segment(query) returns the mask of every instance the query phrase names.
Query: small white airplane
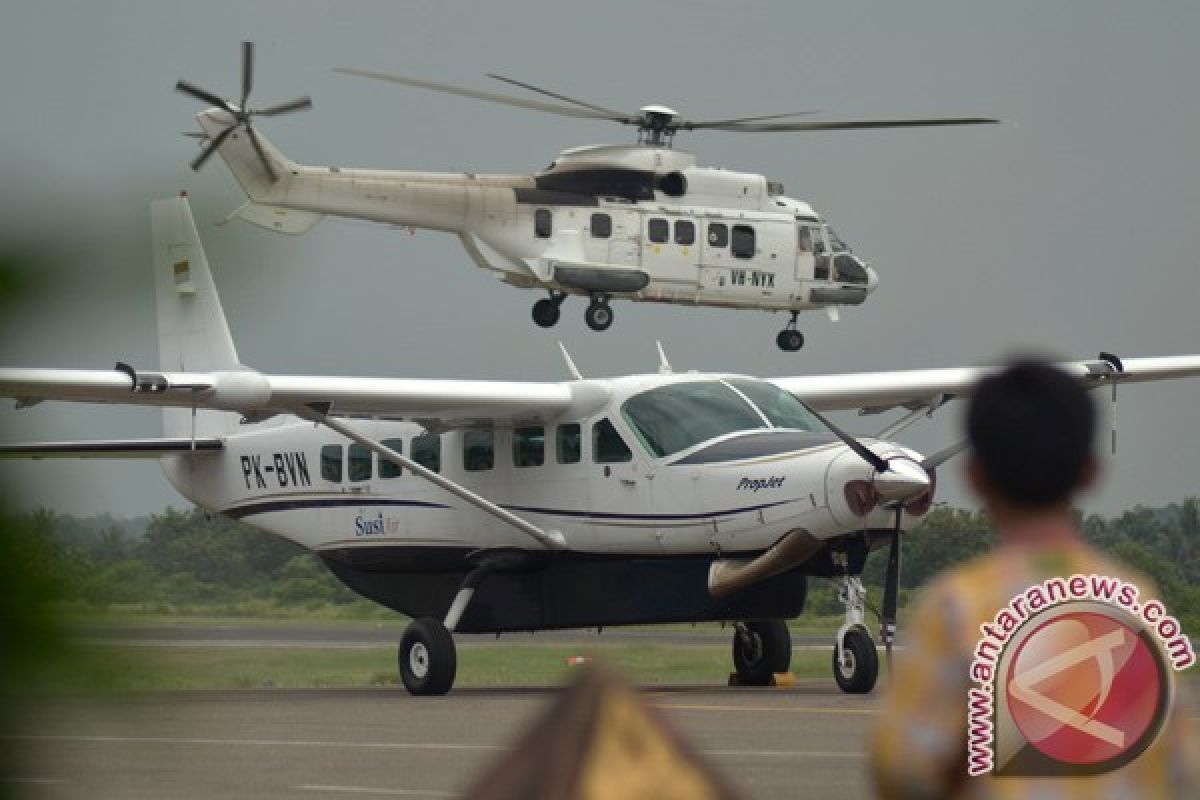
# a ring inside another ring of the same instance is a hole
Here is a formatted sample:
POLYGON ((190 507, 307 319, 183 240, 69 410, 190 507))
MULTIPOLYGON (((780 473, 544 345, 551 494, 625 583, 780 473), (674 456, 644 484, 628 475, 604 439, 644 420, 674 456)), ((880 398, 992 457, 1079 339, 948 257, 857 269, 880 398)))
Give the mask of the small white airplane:
POLYGON ((300 165, 286 157, 255 128, 252 120, 310 108, 309 97, 256 109, 246 105, 253 83, 253 43, 243 44, 241 99, 235 103, 183 80, 176 89, 213 107, 196 115, 204 148, 191 164, 197 170, 215 153, 221 156, 250 200, 232 215, 276 232, 305 233, 327 214, 455 234, 475 264, 510 285, 548 294, 532 306, 533 321, 542 328, 555 325, 568 294, 589 297, 584 321, 595 331, 606 330, 613 322, 612 299, 788 312, 791 319, 775 339, 783 351, 799 351, 805 339, 796 326, 798 312, 823 308, 836 320, 839 306, 862 304, 879 283, 877 274, 842 241, 809 203, 785 196, 783 186, 760 175, 698 165, 695 155, 671 148, 678 131, 711 130, 762 133, 987 124, 996 120, 977 118, 832 121, 795 121, 796 114, 700 121, 688 120, 662 105, 647 106, 635 113, 603 108, 500 76, 489 76, 558 101, 534 100, 356 69, 341 72, 560 116, 616 122, 638 128, 639 144, 578 147, 561 152, 548 167, 532 175, 400 171, 300 165))
MULTIPOLYGON (((585 380, 566 356, 574 380, 560 383, 271 375, 241 365, 185 197, 152 203, 153 248, 161 369, 147 372, 119 362, 113 370, 0 368, 0 393, 22 407, 49 400, 162 407, 165 439, 4 444, 0 454, 27 457, 141 457, 158 459, 171 483, 191 502, 295 541, 314 552, 352 590, 414 618, 400 642, 399 667, 404 684, 414 694, 441 694, 451 689, 457 664, 452 633, 523 631, 674 622, 733 621, 734 662, 742 682, 761 685, 790 666, 791 645, 785 621, 802 613, 809 575, 837 580, 847 616, 834 641, 833 676, 845 692, 870 692, 879 670, 876 648, 865 622, 861 574, 869 549, 888 544, 890 553, 882 619, 885 646, 894 633, 900 538, 932 504, 935 467, 962 448, 956 445, 927 458, 889 439, 919 417, 967 393, 987 369, 965 368, 774 378, 672 372, 664 356, 658 374, 585 380), (857 441, 822 419, 819 411, 845 409, 877 411, 901 407, 910 412, 875 437, 857 441)), ((1200 376, 1200 355, 1125 360, 1110 356, 1063 366, 1090 386, 1200 376)))

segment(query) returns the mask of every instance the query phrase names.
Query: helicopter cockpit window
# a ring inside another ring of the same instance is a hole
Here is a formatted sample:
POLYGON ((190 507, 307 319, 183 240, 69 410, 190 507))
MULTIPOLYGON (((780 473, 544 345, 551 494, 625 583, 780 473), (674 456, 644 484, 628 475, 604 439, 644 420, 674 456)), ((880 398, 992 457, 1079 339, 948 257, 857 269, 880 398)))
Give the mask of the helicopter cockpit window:
POLYGON ((675 243, 681 245, 692 245, 695 240, 695 226, 693 222, 686 220, 679 220, 675 222, 675 243))
POLYGON ((725 434, 768 427, 763 418, 742 396, 721 381, 700 381, 669 385, 646 391, 629 398, 622 406, 622 414, 641 440, 649 453, 656 457, 664 457, 725 434))
POLYGON ((666 219, 658 218, 651 218, 647 224, 647 230, 649 241, 653 243, 666 243, 669 239, 669 224, 666 219))
POLYGON ((608 418, 604 418, 594 424, 592 428, 592 444, 593 462, 598 463, 617 463, 628 462, 632 460, 632 452, 608 418))
POLYGON ((798 251, 803 254, 809 254, 813 252, 813 243, 811 230, 806 226, 799 226, 798 231, 798 251))
POLYGON ((734 257, 746 259, 753 258, 756 251, 755 231, 753 227, 745 225, 734 225, 732 229, 732 241, 731 252, 734 257))
POLYGON ((827 227, 827 231, 831 244, 831 248, 834 253, 850 252, 850 248, 844 243, 831 227, 827 227))
POLYGON ((537 209, 534 214, 534 222, 535 236, 538 238, 547 238, 551 237, 553 230, 552 212, 548 209, 537 209))
POLYGON ((591 217, 590 227, 591 235, 596 238, 610 238, 612 230, 612 220, 610 215, 602 213, 593 213, 591 217))
POLYGON ((463 466, 465 471, 483 471, 492 469, 494 465, 494 430, 468 430, 463 433, 463 466))
POLYGON ((711 223, 708 227, 707 239, 709 247, 725 247, 728 243, 728 228, 725 224, 719 223, 711 223))

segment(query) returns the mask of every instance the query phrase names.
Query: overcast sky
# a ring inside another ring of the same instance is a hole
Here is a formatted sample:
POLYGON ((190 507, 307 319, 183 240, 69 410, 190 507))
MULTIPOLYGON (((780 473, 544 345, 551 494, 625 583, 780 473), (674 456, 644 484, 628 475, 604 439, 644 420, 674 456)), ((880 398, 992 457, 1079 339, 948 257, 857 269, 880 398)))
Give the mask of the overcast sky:
MULTIPOLYGON (((822 3, 769 2, 511 2, 481 4, 374 2, 10 2, 1 24, 0 254, 23 254, 31 289, 3 314, 0 360, 5 365, 109 368, 117 359, 152 368, 156 360, 147 203, 156 197, 189 191, 243 362, 273 372, 542 380, 567 377, 555 344, 560 337, 589 376, 652 371, 658 338, 678 369, 727 370, 769 376, 979 364, 1029 348, 1081 359, 1106 350, 1129 356, 1199 352, 1197 226, 1200 221, 1200 47, 1200 5, 1193 2, 822 3), (328 219, 304 237, 283 237, 239 222, 213 226, 243 198, 219 158, 195 175, 187 166, 196 144, 182 136, 200 105, 171 89, 180 77, 230 97, 237 93, 241 40, 258 42, 255 103, 263 105, 310 93, 314 110, 264 122, 260 129, 292 158, 306 164, 531 173, 571 145, 630 142, 633 131, 604 123, 551 117, 334 74, 333 66, 358 66, 495 90, 483 73, 495 71, 604 105, 630 109, 658 101, 700 119, 813 109, 827 118, 945 115, 997 116, 1006 124, 983 128, 763 135, 683 134, 677 142, 705 164, 764 173, 819 209, 881 276, 880 289, 835 325, 818 312, 800 318, 809 343, 797 354, 780 353, 773 342, 785 316, 616 302, 614 327, 601 335, 585 329, 582 300, 568 301, 559 327, 544 332, 528 319, 535 293, 514 290, 475 268, 454 237, 328 219)), ((1109 514, 1136 504, 1159 505, 1200 492, 1200 380, 1122 390, 1119 451, 1086 507, 1109 514)), ((0 468, 16 506, 45 504, 66 512, 135 515, 180 502, 153 464, 24 462, 0 468)), ((159 435, 157 412, 136 409, 88 409, 49 404, 18 412, 3 404, 0 435, 11 440, 159 435)), ((906 441, 930 453, 958 438, 957 408, 905 432, 906 441)), ((942 476, 940 499, 968 503, 957 476, 942 476)), ((870 434, 885 421, 851 418, 852 428, 870 434)))

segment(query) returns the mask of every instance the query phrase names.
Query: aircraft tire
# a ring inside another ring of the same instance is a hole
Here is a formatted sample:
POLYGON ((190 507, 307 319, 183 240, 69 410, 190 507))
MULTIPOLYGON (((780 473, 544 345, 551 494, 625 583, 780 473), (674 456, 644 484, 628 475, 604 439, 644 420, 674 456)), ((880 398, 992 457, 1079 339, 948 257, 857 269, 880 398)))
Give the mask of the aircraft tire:
POLYGON ((452 636, 440 621, 429 617, 413 620, 404 632, 398 649, 398 664, 402 682, 412 695, 445 695, 452 687, 456 673, 456 650, 452 636))
POLYGON ((543 328, 550 328, 557 324, 560 318, 560 311, 559 304, 550 298, 544 298, 539 300, 533 305, 532 312, 532 318, 536 325, 543 328))
POLYGON ((610 327, 613 321, 613 312, 607 301, 593 301, 585 311, 585 321, 589 328, 598 332, 606 330, 610 327))
POLYGON ((786 352, 795 352, 801 349, 804 343, 804 335, 798 331, 791 329, 786 329, 781 331, 777 336, 777 346, 782 350, 786 352))
POLYGON ((761 686, 770 685, 774 674, 788 672, 792 653, 790 633, 784 620, 756 620, 743 623, 754 642, 748 644, 742 636, 735 632, 733 643, 733 660, 739 681, 742 685, 761 686))
POLYGON ((878 675, 878 655, 874 641, 863 629, 853 628, 846 633, 843 643, 847 664, 839 663, 837 647, 834 648, 832 662, 834 677, 840 689, 844 692, 854 694, 867 694, 874 688, 878 675))

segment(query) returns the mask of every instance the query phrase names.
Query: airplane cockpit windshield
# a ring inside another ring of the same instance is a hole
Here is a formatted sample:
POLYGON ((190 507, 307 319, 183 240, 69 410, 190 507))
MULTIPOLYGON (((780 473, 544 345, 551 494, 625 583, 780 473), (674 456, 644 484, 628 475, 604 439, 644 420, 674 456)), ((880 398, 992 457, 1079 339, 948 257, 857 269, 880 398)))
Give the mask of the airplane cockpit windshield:
POLYGON ((772 384, 748 379, 678 383, 648 390, 629 398, 622 406, 622 415, 650 454, 655 457, 665 457, 726 434, 756 429, 779 428, 816 432, 827 430, 798 399, 772 384))

